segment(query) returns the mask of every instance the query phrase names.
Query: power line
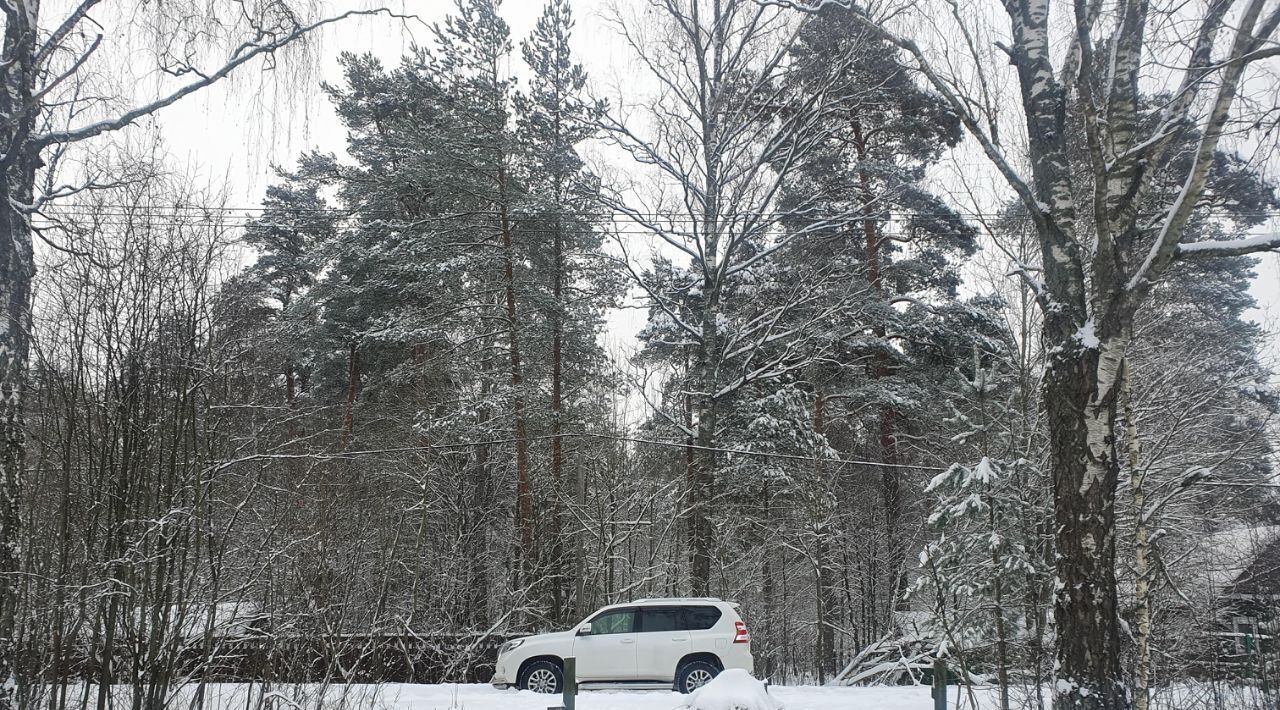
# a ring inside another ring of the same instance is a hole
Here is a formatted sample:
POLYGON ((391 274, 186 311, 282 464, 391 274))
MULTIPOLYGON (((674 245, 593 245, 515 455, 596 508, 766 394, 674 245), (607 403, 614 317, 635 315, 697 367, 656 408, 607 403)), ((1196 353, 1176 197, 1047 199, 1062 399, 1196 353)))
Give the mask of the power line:
MULTIPOLYGON (((139 217, 139 221, 132 221, 118 217, 111 219, 95 219, 90 223, 65 223, 51 218, 41 218, 41 222, 33 225, 39 229, 105 227, 116 228, 171 227, 241 229, 249 226, 241 222, 209 220, 183 220, 174 215, 157 215, 133 215, 139 217)), ((641 226, 624 228, 612 227, 601 230, 610 235, 635 236, 653 236, 660 233, 671 235, 669 231, 641 226)), ((515 229, 518 233, 528 235, 550 235, 575 231, 571 228, 557 230, 552 228, 520 226, 515 229)), ((915 236, 905 231, 877 231, 878 236, 903 239, 915 236)), ((830 222, 834 228, 842 221, 849 222, 858 221, 862 218, 851 217, 846 220, 826 219, 813 221, 816 223, 830 222)), ((410 224, 420 224, 426 220, 403 220, 410 224)), ((679 228, 682 233, 696 231, 689 227, 679 228)), ((459 225, 454 228, 473 227, 478 225, 459 225)), ((294 225, 280 224, 271 226, 289 227, 294 225)), ((492 225, 493 229, 498 230, 498 225, 492 225)))
MULTIPOLYGON (((304 453, 250 454, 239 458, 216 462, 215 468, 228 468, 234 465, 259 460, 339 460, 400 453, 420 453, 426 451, 455 451, 472 447, 552 440, 558 435, 548 434, 530 436, 483 440, 463 443, 429 443, 413 446, 325 453, 315 452, 304 453)), ((736 455, 814 462, 833 463, 884 468, 919 470, 940 472, 948 469, 942 467, 910 464, 894 464, 882 462, 851 459, 756 451, 748 449, 702 446, 690 443, 593 432, 563 432, 559 436, 565 438, 584 438, 651 445, 682 449, 689 449, 736 455)))
MULTIPOLYGON (((124 228, 156 227, 161 228, 167 227, 245 229, 250 226, 245 218, 237 220, 195 219, 181 219, 181 215, 132 215, 138 217, 137 221, 128 219, 123 215, 110 219, 95 219, 90 223, 80 223, 73 220, 65 221, 41 216, 38 223, 33 219, 33 226, 39 229, 82 229, 90 227, 124 228)), ((601 232, 612 235, 625 235, 651 236, 662 234, 678 236, 684 233, 701 232, 700 224, 692 220, 673 220, 666 224, 632 226, 624 228, 616 226, 602 228, 601 232)), ((522 234, 546 235, 573 232, 574 228, 553 229, 540 227, 518 226, 515 230, 522 234)), ((862 221, 862 217, 851 216, 843 219, 830 218, 806 220, 811 224, 829 223, 833 229, 844 224, 862 221)), ((388 220, 389 225, 407 227, 418 226, 432 220, 414 219, 388 220)), ((893 238, 909 238, 917 235, 910 232, 880 230, 878 236, 893 238)), ((278 223, 262 225, 272 227, 292 227, 296 225, 278 223)), ((726 222, 723 226, 732 229, 742 223, 726 222)), ((454 225, 455 229, 482 226, 472 224, 468 225, 454 225)), ((1280 218, 1279 213, 1265 218, 1280 218)), ((966 227, 975 227, 966 223, 966 227)))
MULTIPOLYGON (((151 226, 162 227, 218 228, 233 229, 239 225, 215 223, 171 222, 166 223, 150 222, 151 226)), ((639 229, 610 229, 607 234, 621 236, 653 236, 658 233, 653 230, 639 229)), ((518 229, 518 234, 529 235, 556 235, 556 230, 544 229, 518 229)), ((879 231, 877 235, 881 237, 904 239, 914 236, 908 233, 879 231)), ((132 227, 141 226, 128 223, 104 223, 97 224, 104 227, 132 227)), ((47 223, 35 226, 40 229, 47 229, 67 226, 56 223, 47 223)), ((670 232, 666 232, 667 236, 673 236, 670 232)))
MULTIPOLYGON (((149 205, 143 210, 134 209, 134 205, 119 203, 62 202, 53 204, 49 213, 55 215, 86 216, 171 216, 187 213, 240 213, 246 218, 269 211, 288 216, 320 215, 367 216, 388 215, 411 221, 446 220, 484 217, 499 218, 504 214, 499 210, 475 210, 411 217, 396 209, 358 207, 286 208, 254 206, 196 205, 149 205)), ((623 221, 633 221, 637 219, 676 219, 680 221, 702 221, 702 216, 686 211, 620 211, 563 210, 553 213, 523 213, 508 211, 509 216, 524 219, 535 219, 565 216, 623 221)), ((827 215, 815 215, 786 211, 756 212, 731 212, 730 216, 737 219, 759 218, 808 221, 861 220, 866 216, 860 210, 827 215)), ((907 212, 904 217, 1008 219, 1031 219, 1031 215, 1019 213, 952 210, 929 212, 907 212)), ((1280 217, 1280 210, 1265 210, 1239 213, 1221 209, 1199 212, 1207 216, 1254 218, 1280 217)), ((1162 210, 1139 214, 1148 217, 1157 217, 1166 213, 1162 210)))

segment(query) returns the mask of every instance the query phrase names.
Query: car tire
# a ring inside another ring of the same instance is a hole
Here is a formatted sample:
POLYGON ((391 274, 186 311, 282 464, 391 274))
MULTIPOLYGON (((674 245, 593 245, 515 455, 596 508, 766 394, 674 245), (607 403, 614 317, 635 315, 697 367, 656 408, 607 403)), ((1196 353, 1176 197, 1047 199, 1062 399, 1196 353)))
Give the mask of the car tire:
POLYGON ((528 664, 522 671, 517 685, 522 690, 529 690, 537 693, 548 694, 554 694, 561 693, 564 687, 563 672, 560 666, 552 661, 541 660, 528 664))
POLYGON ((708 682, 719 674, 720 670, 716 665, 704 660, 692 660, 681 665, 677 670, 675 678, 675 685, 678 692, 686 694, 690 693, 708 682))

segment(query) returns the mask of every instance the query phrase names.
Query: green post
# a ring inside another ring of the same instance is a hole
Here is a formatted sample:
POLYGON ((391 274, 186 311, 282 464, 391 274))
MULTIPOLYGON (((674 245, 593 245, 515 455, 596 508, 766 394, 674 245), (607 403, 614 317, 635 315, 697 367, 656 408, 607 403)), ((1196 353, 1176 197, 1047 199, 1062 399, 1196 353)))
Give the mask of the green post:
POLYGON ((1254 678, 1255 654, 1255 640, 1254 635, 1246 633, 1243 638, 1243 642, 1245 653, 1245 678, 1254 678))
POLYGON ((933 674, 932 695, 934 703, 934 710, 947 710, 947 677, 948 673, 946 661, 940 658, 934 659, 933 674))
POLYGON ((563 677, 564 685, 562 697, 563 706, 567 710, 575 710, 577 689, 576 672, 576 657, 566 657, 564 660, 563 677))

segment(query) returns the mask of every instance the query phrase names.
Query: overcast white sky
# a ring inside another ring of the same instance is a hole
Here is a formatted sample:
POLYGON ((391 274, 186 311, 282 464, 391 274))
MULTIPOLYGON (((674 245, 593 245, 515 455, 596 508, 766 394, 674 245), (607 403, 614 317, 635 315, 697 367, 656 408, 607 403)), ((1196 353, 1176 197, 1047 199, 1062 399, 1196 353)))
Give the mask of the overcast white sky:
MULTIPOLYGON (((161 113, 155 123, 174 158, 213 183, 226 178, 231 186, 230 201, 234 206, 257 206, 274 164, 291 165, 297 153, 314 147, 341 153, 345 142, 345 133, 328 102, 315 90, 300 98, 279 100, 273 96, 245 96, 245 86, 253 81, 218 86, 161 113)), ((638 78, 627 53, 601 17, 614 4, 614 0, 574 0, 576 23, 575 50, 591 74, 593 84, 602 96, 614 95, 618 85, 634 85, 638 78)), ((322 37, 320 78, 333 82, 341 81, 337 58, 340 51, 372 52, 391 66, 412 42, 429 43, 430 36, 423 25, 380 18, 349 21, 322 37)), ((1252 290, 1261 307, 1250 315, 1280 334, 1280 255, 1265 255, 1252 290)), ((542 9, 543 0, 506 0, 502 11, 517 41, 529 32, 542 9)), ((390 4, 431 21, 441 19, 453 6, 452 0, 391 0, 390 4)), ((638 311, 610 318, 616 341, 630 341, 643 316, 638 311)), ((341 0, 329 4, 337 9, 369 4, 364 0, 341 0)), ((1280 335, 1273 338, 1272 354, 1280 361, 1280 335)), ((513 71, 519 74, 523 68, 517 51, 513 58, 513 71)), ((1272 223, 1271 229, 1280 229, 1280 223, 1272 223)), ((630 0, 616 0, 625 6, 630 0)))

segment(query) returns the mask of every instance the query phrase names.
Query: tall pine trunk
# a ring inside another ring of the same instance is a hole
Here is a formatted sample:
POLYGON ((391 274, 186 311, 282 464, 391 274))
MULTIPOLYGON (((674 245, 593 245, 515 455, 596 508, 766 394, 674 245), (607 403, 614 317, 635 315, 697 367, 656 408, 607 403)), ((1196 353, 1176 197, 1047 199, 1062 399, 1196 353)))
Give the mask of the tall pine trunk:
POLYGON ((510 381, 512 388, 512 412, 514 420, 517 476, 517 519, 521 544, 520 555, 526 582, 532 577, 537 558, 534 541, 532 486, 529 476, 529 467, 526 416, 523 389, 523 370, 519 340, 520 323, 518 315, 514 268, 515 257, 513 231, 506 203, 507 189, 507 177, 505 168, 499 164, 497 175, 499 194, 499 214, 503 253, 504 285, 510 370, 510 381))
MULTIPOLYGON (((553 584, 553 605, 551 618, 558 621, 562 618, 564 609, 563 590, 563 514, 561 509, 564 455, 562 431, 563 421, 563 311, 565 305, 563 299, 564 254, 561 220, 557 214, 553 237, 553 270, 552 358, 551 406, 552 410, 552 445, 551 468, 553 484, 552 538, 553 584)), ((575 568, 581 567, 581 547, 575 549, 575 568)))
POLYGON ((345 398, 345 406, 343 423, 342 446, 345 450, 350 444, 354 433, 354 408, 358 393, 360 381, 360 363, 357 345, 354 341, 349 344, 348 357, 348 380, 345 398))
MULTIPOLYGON (((877 434, 881 463, 881 488, 885 527, 886 565, 890 574, 890 596, 888 613, 892 612, 905 585, 905 548, 901 540, 901 526, 902 506, 897 431, 900 415, 896 408, 889 404, 883 404, 878 411, 877 434)), ((887 309, 888 301, 883 282, 883 244, 874 215, 877 202, 865 164, 869 160, 868 147, 861 122, 854 119, 852 126, 854 145, 859 160, 858 175, 860 197, 865 216, 862 220, 865 246, 867 283, 873 297, 880 300, 887 309)), ((894 375, 892 365, 887 355, 882 351, 876 353, 872 370, 873 377, 878 380, 884 380, 894 375)), ((874 333, 882 343, 887 340, 889 333, 885 323, 879 322, 874 325, 874 333)))
MULTIPOLYGON (((818 682, 823 683, 837 671, 833 619, 839 607, 833 576, 833 563, 830 558, 832 529, 828 523, 828 506, 820 498, 815 508, 816 516, 814 534, 817 638, 816 643, 818 682)), ((824 393, 819 389, 815 395, 813 424, 814 432, 820 437, 825 436, 824 393)), ((820 486, 825 486, 823 460, 819 457, 814 461, 815 479, 820 486)))

